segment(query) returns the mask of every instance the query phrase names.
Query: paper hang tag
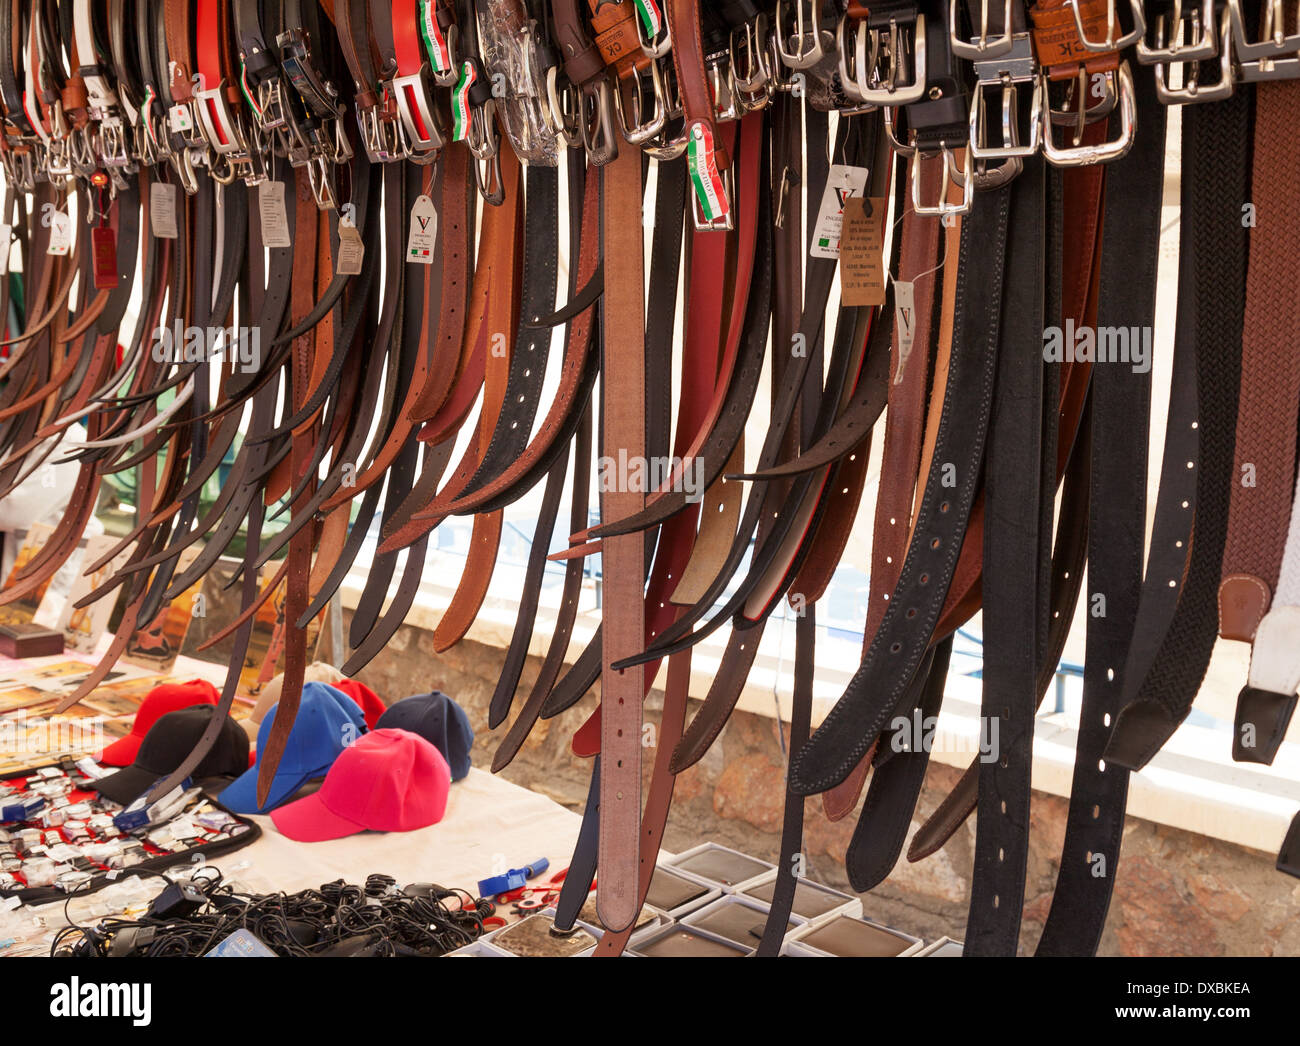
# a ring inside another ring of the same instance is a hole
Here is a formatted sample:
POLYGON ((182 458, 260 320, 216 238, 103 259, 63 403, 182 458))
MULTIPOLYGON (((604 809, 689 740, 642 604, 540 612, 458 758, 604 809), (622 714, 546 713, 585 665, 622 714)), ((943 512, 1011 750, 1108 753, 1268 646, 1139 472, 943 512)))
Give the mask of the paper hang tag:
POLYGON ((167 182, 155 181, 150 185, 150 221, 152 234, 157 238, 174 239, 178 238, 176 185, 167 182))
POLYGON ((170 128, 172 132, 181 133, 191 130, 194 126, 192 113, 189 107, 183 104, 174 104, 168 111, 170 128))
POLYGON ((916 325, 916 315, 913 283, 895 280, 893 284, 894 297, 895 328, 898 344, 898 358, 893 381, 895 385, 901 384, 915 341, 916 325))
POLYGON ((68 254, 71 246, 71 220, 68 214, 57 210, 52 210, 49 214, 49 220, 51 233, 47 251, 48 255, 64 256, 68 254))
POLYGON ((112 228, 101 226, 97 226, 91 229, 93 266, 93 282, 96 290, 113 289, 118 286, 117 255, 116 250, 116 234, 112 228))
POLYGON ((289 248, 292 244, 285 201, 285 183, 281 181, 268 180, 260 184, 258 199, 263 245, 268 248, 289 248))
POLYGON ((865 168, 846 165, 833 165, 829 171, 815 226, 810 255, 814 257, 833 259, 840 257, 840 244, 844 206, 850 197, 860 197, 864 194, 869 171, 865 168))
POLYGON ((430 196, 420 195, 414 203, 411 212, 410 226, 406 258, 408 262, 429 265, 433 263, 433 251, 436 240, 438 223, 436 210, 430 196))
POLYGON ((337 275, 358 275, 362 270, 364 255, 364 246, 359 232, 354 225, 340 221, 338 228, 339 244, 334 268, 337 275))
POLYGON ((885 276, 883 256, 883 224, 888 202, 883 198, 873 198, 869 201, 862 197, 851 197, 846 201, 843 213, 840 262, 841 300, 844 306, 865 306, 882 305, 885 300, 885 276))

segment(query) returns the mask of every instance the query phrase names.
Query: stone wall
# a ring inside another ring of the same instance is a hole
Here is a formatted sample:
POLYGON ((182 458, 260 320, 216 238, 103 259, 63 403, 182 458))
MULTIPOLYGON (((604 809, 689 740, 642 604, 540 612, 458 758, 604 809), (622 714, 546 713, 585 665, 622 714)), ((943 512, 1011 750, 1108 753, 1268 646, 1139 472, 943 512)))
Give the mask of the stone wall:
MULTIPOLYGON (((1274 870, 1274 856, 1132 818, 1126 824, 1118 882, 1100 952, 1111 955, 1300 955, 1300 883, 1274 870)), ((773 861, 778 853, 784 790, 784 756, 778 724, 771 718, 737 713, 703 762, 678 777, 665 848, 674 853, 710 839, 773 861)), ((406 626, 359 676, 389 701, 439 688, 464 705, 477 733, 473 764, 488 769, 496 741, 487 727, 487 711, 503 652, 468 640, 440 656, 433 651, 430 633, 406 626)), ((914 865, 903 860, 886 882, 862 899, 867 916, 930 940, 942 935, 962 938, 974 848, 973 817, 938 854, 914 865)), ((580 812, 586 796, 591 764, 572 755, 567 742, 595 705, 595 693, 561 716, 539 724, 503 776, 580 812)), ((1048 911, 1063 839, 1067 805, 1064 799, 1035 791, 1032 804, 1031 845, 1021 952, 1032 951, 1048 911)), ((815 799, 807 805, 805 845, 810 877, 848 890, 844 859, 856 817, 830 823, 815 799)), ((933 763, 919 804, 925 816, 957 782, 957 769, 933 763)), ((517 698, 517 707, 525 698, 541 663, 529 660, 517 698)), ((646 721, 657 723, 663 695, 655 691, 647 701, 646 721)), ((645 773, 649 775, 654 750, 647 750, 645 773)))

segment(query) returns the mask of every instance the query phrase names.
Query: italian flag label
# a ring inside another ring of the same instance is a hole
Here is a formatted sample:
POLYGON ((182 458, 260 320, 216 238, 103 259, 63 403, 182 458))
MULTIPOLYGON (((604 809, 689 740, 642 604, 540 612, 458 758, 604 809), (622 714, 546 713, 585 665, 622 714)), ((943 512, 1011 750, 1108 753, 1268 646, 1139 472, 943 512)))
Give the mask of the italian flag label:
POLYGON ((662 17, 657 4, 654 0, 635 0, 636 9, 646 34, 646 40, 651 41, 656 39, 662 28, 662 17))
POLYGON ((466 60, 462 65, 460 79, 453 89, 452 104, 453 126, 453 141, 461 141, 467 138, 472 122, 472 115, 468 97, 469 92, 477 77, 473 64, 466 60))
POLYGON ((723 183, 717 167, 712 129, 706 122, 697 122, 691 127, 687 153, 688 168, 701 213, 707 221, 713 222, 726 217, 729 212, 729 203, 723 183))
POLYGON ((447 71, 450 67, 450 56, 446 39, 437 21, 432 0, 419 0, 420 22, 421 36, 435 72, 440 73, 447 71))

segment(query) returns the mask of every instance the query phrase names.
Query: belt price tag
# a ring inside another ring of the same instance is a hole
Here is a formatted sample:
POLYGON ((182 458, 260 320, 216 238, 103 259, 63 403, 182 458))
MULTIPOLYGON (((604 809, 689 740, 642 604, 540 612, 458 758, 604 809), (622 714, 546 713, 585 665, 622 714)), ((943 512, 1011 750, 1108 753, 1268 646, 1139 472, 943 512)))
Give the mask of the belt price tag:
POLYGON ((168 109, 170 129, 176 133, 182 133, 191 130, 194 126, 192 113, 189 107, 183 104, 175 104, 168 109))
POLYGON ((861 197, 865 191, 868 173, 866 168, 843 165, 833 165, 830 169, 816 221, 810 255, 817 258, 836 259, 840 257, 840 242, 845 202, 852 197, 861 197))
POLYGON ((436 241, 438 221, 436 209, 430 197, 426 195, 420 195, 412 206, 406 258, 408 262, 429 265, 433 264, 433 250, 436 241))
POLYGON ((97 226, 91 229, 93 265, 93 278, 95 290, 112 289, 118 287, 118 276, 115 232, 109 227, 97 226))
POLYGON ((43 217, 43 221, 48 220, 48 225, 51 231, 50 239, 47 249, 47 255, 66 256, 69 252, 71 244, 71 220, 68 214, 52 208, 43 217))
POLYGON ((916 316, 913 283, 894 280, 894 293, 895 328, 899 347, 897 364, 893 382, 896 386, 902 383, 906 367, 914 345, 916 316))
POLYGON ((154 181, 150 187, 150 221, 152 234, 157 238, 178 239, 178 234, 176 185, 166 182, 154 181))
POLYGON ((841 294, 842 305, 851 306, 883 305, 885 298, 885 277, 883 255, 883 223, 887 210, 887 200, 875 197, 869 201, 859 195, 845 200, 841 221, 841 237, 839 243, 841 294))
POLYGON ((292 246, 285 201, 285 183, 281 181, 268 180, 260 184, 258 197, 261 229, 264 246, 271 248, 286 248, 292 246))
POLYGON ((358 275, 362 270, 364 255, 364 246, 358 230, 353 224, 341 219, 338 226, 339 244, 335 266, 335 273, 342 275, 358 275))

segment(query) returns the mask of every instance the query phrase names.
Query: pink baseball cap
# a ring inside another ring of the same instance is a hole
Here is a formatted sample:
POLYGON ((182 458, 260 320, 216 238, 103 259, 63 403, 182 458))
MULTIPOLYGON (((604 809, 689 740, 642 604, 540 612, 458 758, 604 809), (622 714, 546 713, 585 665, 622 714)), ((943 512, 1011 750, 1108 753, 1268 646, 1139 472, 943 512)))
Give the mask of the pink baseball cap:
POLYGON ((367 728, 373 730, 376 724, 387 708, 384 702, 374 690, 358 680, 343 678, 328 684, 348 696, 361 708, 367 728))
POLYGON ((153 688, 141 703, 129 733, 106 747, 97 757, 97 761, 106 765, 126 767, 134 762, 142 742, 152 726, 163 716, 171 712, 199 704, 216 705, 219 700, 218 692, 212 684, 201 678, 182 683, 165 683, 153 688))
POLYGON ((449 765, 435 746, 422 737, 402 729, 379 729, 363 735, 341 753, 330 768, 317 792, 271 811, 272 820, 285 837, 306 842, 338 839, 364 830, 387 831, 408 831, 439 823, 445 812, 451 781, 449 765))

